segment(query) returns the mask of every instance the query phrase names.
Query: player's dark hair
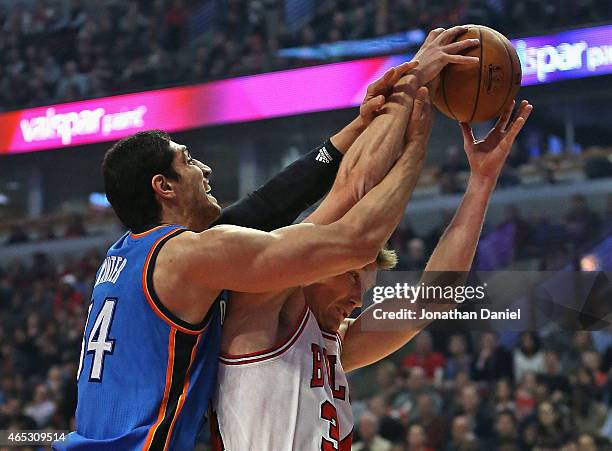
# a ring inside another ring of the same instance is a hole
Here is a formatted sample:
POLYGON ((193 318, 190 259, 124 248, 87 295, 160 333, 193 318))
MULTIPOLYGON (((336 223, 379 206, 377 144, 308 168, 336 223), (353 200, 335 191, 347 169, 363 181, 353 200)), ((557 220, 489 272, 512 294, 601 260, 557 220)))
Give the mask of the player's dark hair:
POLYGON ((151 184, 151 180, 155 175, 160 174, 177 181, 179 177, 172 164, 175 155, 170 146, 170 136, 165 132, 158 130, 150 130, 137 133, 121 140, 116 143, 106 152, 103 163, 103 172, 106 195, 115 212, 123 224, 132 231, 137 233, 146 230, 149 226, 159 223, 160 219, 161 208, 155 197, 151 184))

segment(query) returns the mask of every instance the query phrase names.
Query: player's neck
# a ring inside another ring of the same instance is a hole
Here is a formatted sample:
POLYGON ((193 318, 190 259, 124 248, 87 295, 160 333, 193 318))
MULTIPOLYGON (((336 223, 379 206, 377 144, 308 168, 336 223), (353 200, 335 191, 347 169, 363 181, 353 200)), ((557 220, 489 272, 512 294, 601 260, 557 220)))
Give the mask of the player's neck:
POLYGON ((184 212, 173 210, 165 212, 162 212, 160 223, 164 225, 169 224, 179 224, 190 230, 197 232, 201 232, 209 228, 216 218, 198 218, 188 212, 184 212))

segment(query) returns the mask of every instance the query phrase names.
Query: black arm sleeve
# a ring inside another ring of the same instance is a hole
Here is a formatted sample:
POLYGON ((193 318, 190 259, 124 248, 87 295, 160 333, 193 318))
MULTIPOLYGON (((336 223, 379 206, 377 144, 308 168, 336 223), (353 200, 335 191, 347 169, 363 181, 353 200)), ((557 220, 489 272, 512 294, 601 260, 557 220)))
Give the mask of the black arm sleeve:
POLYGON ((251 194, 224 209, 220 217, 213 225, 224 224, 237 225, 267 231, 274 230, 292 224, 301 213, 322 198, 327 191, 331 188, 343 155, 328 141, 303 156, 280 172, 251 194))

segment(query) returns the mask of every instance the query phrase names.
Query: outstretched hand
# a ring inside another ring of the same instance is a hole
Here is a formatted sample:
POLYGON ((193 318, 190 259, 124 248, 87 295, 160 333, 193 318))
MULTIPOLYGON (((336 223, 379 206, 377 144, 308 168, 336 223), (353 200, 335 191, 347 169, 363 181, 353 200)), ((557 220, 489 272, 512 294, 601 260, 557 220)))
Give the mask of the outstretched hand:
POLYGON ((364 99, 360 107, 360 118, 366 127, 373 119, 375 115, 384 105, 387 98, 392 92, 394 86, 404 74, 416 68, 420 64, 416 59, 391 68, 384 73, 383 76, 369 85, 364 99))
POLYGON ((468 123, 460 123, 464 141, 464 147, 471 169, 471 175, 475 175, 497 179, 516 138, 534 108, 528 101, 523 99, 515 119, 509 124, 515 102, 511 102, 502 113, 497 122, 484 139, 476 141, 471 128, 468 123))
MULTIPOLYGON (((419 80, 419 85, 423 85, 428 84, 438 77, 439 74, 447 64, 476 64, 480 61, 478 57, 461 55, 461 53, 468 49, 479 45, 479 39, 467 39, 460 41, 455 41, 456 38, 468 31, 468 27, 464 26, 456 26, 449 29, 440 28, 432 30, 429 34, 414 58, 422 63, 414 72, 417 76, 419 80)), ((436 94, 433 91, 429 94, 436 94)))

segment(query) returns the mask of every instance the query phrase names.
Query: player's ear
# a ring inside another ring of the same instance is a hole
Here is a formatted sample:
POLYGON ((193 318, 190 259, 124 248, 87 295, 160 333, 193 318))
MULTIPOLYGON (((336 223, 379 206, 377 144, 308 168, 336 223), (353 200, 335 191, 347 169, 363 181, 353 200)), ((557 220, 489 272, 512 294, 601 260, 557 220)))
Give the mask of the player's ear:
POLYGON ((160 174, 156 174, 151 180, 151 185, 153 190, 155 194, 163 198, 167 198, 174 197, 174 193, 173 186, 170 180, 164 176, 160 174))

